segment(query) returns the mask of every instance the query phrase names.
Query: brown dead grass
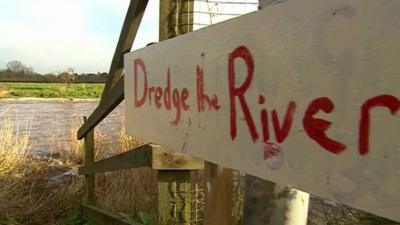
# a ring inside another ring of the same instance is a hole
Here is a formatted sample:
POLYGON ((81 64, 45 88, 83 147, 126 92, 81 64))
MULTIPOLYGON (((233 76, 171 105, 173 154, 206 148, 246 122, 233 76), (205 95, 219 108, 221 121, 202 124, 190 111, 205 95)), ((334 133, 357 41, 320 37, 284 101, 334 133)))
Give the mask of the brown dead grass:
POLYGON ((36 160, 28 157, 29 146, 28 148, 29 134, 28 132, 21 134, 15 131, 11 123, 7 121, 3 121, 3 125, 0 129, 0 220, 12 220, 16 224, 22 224, 26 225, 35 224, 55 224, 58 219, 66 215, 68 211, 76 206, 80 199, 82 183, 80 179, 74 180, 61 185, 50 186, 46 178, 57 173, 64 172, 67 168, 54 167, 50 162, 36 160))
POLYGON ((97 176, 96 183, 96 193, 98 206, 115 213, 122 212, 134 215, 141 211, 155 215, 157 206, 156 202, 157 200, 157 190, 156 173, 149 168, 140 168, 138 169, 126 170, 107 173, 97 176))
MULTIPOLYGON (((45 160, 40 160, 28 157, 29 145, 29 132, 20 135, 14 131, 11 123, 5 123, 0 129, 0 225, 6 219, 10 218, 17 223, 10 224, 39 225, 60 225, 60 220, 78 208, 83 199, 83 177, 76 177, 60 184, 50 184, 48 179, 83 164, 83 140, 76 140, 76 133, 82 121, 77 120, 71 125, 70 136, 70 144, 65 148, 61 149, 59 161, 64 162, 60 164, 54 163, 53 159, 45 160)), ((136 169, 119 171, 96 175, 96 189, 97 205, 102 208, 117 213, 122 212, 126 214, 137 215, 140 211, 156 216, 157 202, 157 190, 156 173, 149 168, 136 169)), ((96 161, 145 144, 144 142, 126 136, 123 127, 120 132, 117 144, 111 141, 109 137, 100 132, 95 132, 95 139, 96 161)))
MULTIPOLYGON (((156 207, 156 173, 149 168, 141 168, 137 169, 125 170, 100 174, 96 174, 96 201, 99 207, 115 213, 122 212, 129 214, 136 214, 141 211, 148 213, 155 213, 156 207)), ((115 137, 111 137, 95 129, 95 160, 100 160, 143 145, 145 142, 125 135, 125 129, 123 126, 119 132, 118 143, 112 142, 115 137)), ((76 119, 72 125, 70 130, 71 140, 70 146, 61 152, 61 160, 72 166, 81 165, 83 162, 83 140, 77 140, 76 137, 77 132, 82 123, 82 120, 76 119)))

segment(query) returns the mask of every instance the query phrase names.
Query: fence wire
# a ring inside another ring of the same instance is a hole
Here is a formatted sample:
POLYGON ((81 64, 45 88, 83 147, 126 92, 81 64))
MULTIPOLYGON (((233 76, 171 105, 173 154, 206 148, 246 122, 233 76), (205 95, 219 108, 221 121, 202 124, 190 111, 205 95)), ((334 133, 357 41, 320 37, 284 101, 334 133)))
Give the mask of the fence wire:
MULTIPOLYGON (((173 216, 173 220, 169 224, 180 224, 201 225, 203 224, 204 216, 205 195, 204 182, 204 176, 203 171, 199 171, 192 180, 191 188, 189 191, 172 189, 170 195, 175 199, 171 203, 171 215, 173 216), (190 214, 190 218, 189 220, 182 215, 190 214), (189 205, 185 200, 190 199, 189 205)), ((234 171, 233 178, 233 205, 232 216, 234 224, 239 224, 241 220, 243 212, 244 192, 244 180, 245 174, 241 173, 238 171, 234 171)))
POLYGON ((179 30, 183 27, 188 27, 193 26, 194 31, 195 30, 214 24, 245 14, 258 10, 259 6, 259 1, 255 0, 210 0, 173 0, 174 9, 171 13, 171 16, 174 20, 170 26, 174 27, 179 30), (187 20, 181 18, 188 18, 190 17, 194 18, 192 23, 187 20), (187 7, 191 1, 193 7, 187 7), (192 16, 181 16, 189 14, 192 16))

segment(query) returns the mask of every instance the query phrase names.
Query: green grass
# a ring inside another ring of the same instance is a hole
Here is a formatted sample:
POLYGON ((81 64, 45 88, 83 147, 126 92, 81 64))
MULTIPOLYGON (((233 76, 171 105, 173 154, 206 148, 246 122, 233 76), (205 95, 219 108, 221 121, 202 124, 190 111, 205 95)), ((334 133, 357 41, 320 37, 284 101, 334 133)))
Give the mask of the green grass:
POLYGON ((74 212, 73 214, 65 218, 58 223, 61 225, 98 225, 98 224, 83 217, 82 213, 80 212, 74 212))
POLYGON ((103 90, 104 84, 89 84, 87 83, 71 84, 69 88, 66 84, 58 83, 0 83, 0 98, 22 98, 26 97, 45 98, 99 98, 103 90))

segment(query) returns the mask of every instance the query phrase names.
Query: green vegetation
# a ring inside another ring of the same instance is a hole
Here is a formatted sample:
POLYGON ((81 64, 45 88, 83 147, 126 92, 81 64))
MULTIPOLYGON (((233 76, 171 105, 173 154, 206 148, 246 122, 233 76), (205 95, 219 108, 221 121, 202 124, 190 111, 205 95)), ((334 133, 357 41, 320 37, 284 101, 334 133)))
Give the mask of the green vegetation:
POLYGON ((98 225, 98 224, 83 217, 82 213, 77 210, 76 212, 75 212, 71 215, 60 221, 62 222, 58 223, 61 225, 98 225))
POLYGON ((68 85, 69 84, 53 83, 0 83, 0 98, 19 98, 24 97, 47 98, 99 98, 103 90, 104 84, 99 84, 75 83, 68 85))

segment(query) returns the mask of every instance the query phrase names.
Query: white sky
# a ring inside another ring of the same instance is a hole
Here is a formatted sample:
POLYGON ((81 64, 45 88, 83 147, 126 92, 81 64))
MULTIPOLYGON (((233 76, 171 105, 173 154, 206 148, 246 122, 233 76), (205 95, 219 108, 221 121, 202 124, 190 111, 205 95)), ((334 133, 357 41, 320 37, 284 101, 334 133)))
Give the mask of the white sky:
MULTIPOLYGON (((17 60, 28 66, 32 66, 36 72, 45 73, 62 71, 70 67, 74 68, 79 72, 108 72, 109 68, 129 2, 129 0, 6 0, 0 0, 0 69, 5 68, 8 61, 17 60)), ((151 42, 158 41, 158 0, 150 0, 138 34, 134 44, 134 48, 142 47, 151 42)))

